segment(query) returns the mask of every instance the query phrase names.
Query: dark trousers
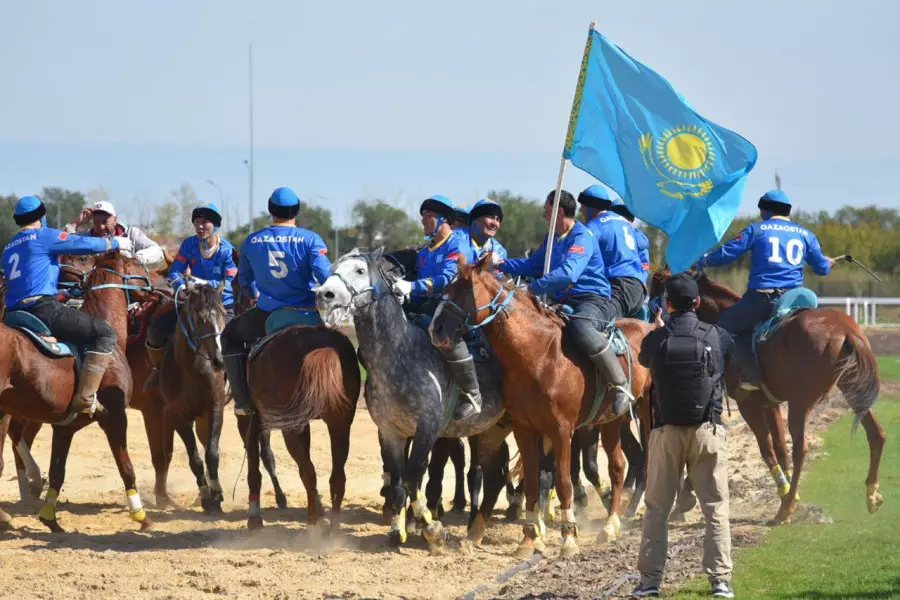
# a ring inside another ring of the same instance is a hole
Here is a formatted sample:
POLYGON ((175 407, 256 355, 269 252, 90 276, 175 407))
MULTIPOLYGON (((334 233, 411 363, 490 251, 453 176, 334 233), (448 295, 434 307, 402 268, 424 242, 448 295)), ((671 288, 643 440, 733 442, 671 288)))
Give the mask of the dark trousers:
POLYGON ((642 308, 644 300, 645 290, 643 283, 638 279, 630 277, 614 277, 609 279, 611 289, 612 301, 615 307, 618 318, 632 318, 639 314, 642 308))
MULTIPOLYGON (((154 315, 147 332, 147 339, 146 343, 153 348, 162 348, 167 344, 177 325, 177 313, 173 305, 171 309, 154 315)), ((234 306, 225 306, 226 316, 226 329, 228 324, 234 317, 234 306)))
POLYGON ((781 292, 764 293, 750 288, 738 302, 721 315, 718 325, 730 333, 734 341, 737 357, 742 366, 751 366, 752 360, 752 332, 756 326, 770 317, 774 306, 782 294, 781 292))
POLYGON ((266 321, 271 313, 257 307, 253 307, 241 315, 231 319, 225 328, 222 335, 223 355, 245 354, 249 346, 266 335, 266 321))
POLYGON ((565 298, 563 302, 573 307, 574 311, 569 327, 573 340, 580 349, 589 356, 595 355, 607 345, 606 337, 597 329, 603 324, 614 321, 616 317, 616 309, 611 299, 595 294, 577 294, 565 298))
POLYGON ((117 345, 117 333, 108 322, 99 317, 90 315, 82 311, 68 308, 54 297, 46 296, 29 306, 19 309, 30 313, 46 324, 52 335, 60 341, 83 345, 87 351, 103 354, 111 353, 117 345))

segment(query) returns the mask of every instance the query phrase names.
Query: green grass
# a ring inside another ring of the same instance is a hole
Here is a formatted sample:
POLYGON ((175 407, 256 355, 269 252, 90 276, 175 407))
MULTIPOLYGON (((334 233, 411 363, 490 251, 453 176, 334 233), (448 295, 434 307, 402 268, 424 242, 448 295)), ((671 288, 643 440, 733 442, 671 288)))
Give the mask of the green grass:
POLYGON ((900 356, 877 356, 880 375, 882 379, 887 379, 900 380, 900 356))
MULTIPOLYGON (((738 598, 828 598, 900 598, 900 476, 896 467, 900 456, 900 398, 882 396, 876 405, 876 412, 888 435, 881 471, 881 489, 885 503, 876 514, 870 515, 865 508, 864 482, 869 458, 864 431, 851 438, 849 431, 852 417, 847 416, 831 426, 824 436, 825 455, 815 460, 804 475, 801 486, 802 501, 812 503, 822 508, 835 522, 830 525, 807 525, 795 524, 769 529, 762 545, 736 552, 733 586, 738 598)), ((677 598, 709 598, 709 588, 704 575, 691 580, 677 598)))

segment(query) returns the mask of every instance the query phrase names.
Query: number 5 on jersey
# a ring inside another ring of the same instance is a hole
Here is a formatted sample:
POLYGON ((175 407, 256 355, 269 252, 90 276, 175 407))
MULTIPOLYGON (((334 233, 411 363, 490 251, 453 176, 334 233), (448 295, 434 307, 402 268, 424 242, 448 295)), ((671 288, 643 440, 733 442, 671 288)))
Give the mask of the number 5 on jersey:
POLYGON ((278 279, 285 278, 288 274, 288 268, 284 261, 285 253, 284 251, 276 250, 268 250, 268 262, 272 276, 278 279))

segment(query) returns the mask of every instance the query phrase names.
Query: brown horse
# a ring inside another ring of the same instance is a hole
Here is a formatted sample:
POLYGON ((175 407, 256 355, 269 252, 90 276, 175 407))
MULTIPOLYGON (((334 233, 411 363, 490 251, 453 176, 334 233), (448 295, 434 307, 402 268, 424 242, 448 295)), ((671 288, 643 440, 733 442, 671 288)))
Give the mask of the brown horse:
POLYGON ((191 470, 195 476, 200 492, 201 505, 207 514, 221 514, 221 503, 224 499, 218 475, 219 457, 219 443, 227 401, 225 376, 219 336, 225 325, 226 313, 221 297, 224 281, 217 289, 206 285, 193 285, 189 280, 176 294, 175 303, 178 314, 178 326, 171 340, 161 365, 160 385, 165 403, 165 420, 174 426, 185 445, 191 470), (200 419, 205 421, 203 441, 208 478, 204 470, 204 463, 198 452, 193 424, 200 419))
MULTIPOLYGON (((445 300, 435 315, 430 331, 433 343, 440 346, 454 343, 465 326, 483 326, 492 349, 503 368, 502 394, 504 405, 512 418, 514 434, 523 460, 527 506, 533 507, 518 551, 519 555, 531 555, 544 533, 542 517, 536 510, 538 495, 538 445, 542 436, 552 444, 556 462, 556 488, 562 508, 563 555, 575 554, 577 548, 570 463, 572 434, 579 426, 600 424, 602 443, 608 459, 612 491, 609 515, 597 542, 614 541, 621 526, 619 519, 626 463, 621 447, 621 425, 631 416, 615 417, 607 393, 598 409, 594 410, 597 382, 594 368, 563 333, 563 320, 538 302, 529 292, 515 288, 511 282, 501 283, 490 267, 490 252, 474 265, 468 265, 461 259, 458 278, 445 291, 445 300), (508 309, 500 308, 509 301, 508 309)), ((639 403, 644 447, 649 436, 649 371, 633 360, 629 366, 623 356, 623 368, 632 373, 632 393, 639 403)), ((634 319, 620 319, 615 324, 626 336, 632 357, 638 357, 641 341, 654 326, 634 319)))
POLYGON ((253 530, 263 525, 259 504, 261 480, 259 435, 262 430, 281 429, 287 449, 296 462, 308 496, 308 525, 315 526, 324 513, 318 492, 316 472, 310 456, 310 421, 317 419, 325 420, 331 440, 332 470, 330 480, 332 532, 338 529, 346 481, 345 465, 349 452, 350 432, 360 391, 361 379, 355 348, 345 334, 320 326, 292 326, 271 335, 261 347, 251 355, 248 367, 248 381, 255 410, 249 424, 247 449, 248 455, 249 514, 248 527, 253 530))
MULTIPOLYGON (((56 519, 56 501, 64 480, 66 461, 74 433, 92 422, 93 418, 85 414, 69 415, 68 408, 76 387, 74 360, 70 358, 56 359, 47 358, 35 348, 34 342, 21 332, 3 325, 0 329, 0 383, 0 411, 19 419, 54 424, 71 421, 68 425, 54 425, 51 455, 50 486, 38 517, 53 532, 63 532, 56 519)), ((130 400, 132 388, 131 373, 120 345, 115 351, 97 395, 103 409, 94 416, 105 433, 124 484, 132 518, 141 524, 141 531, 153 525, 143 508, 136 487, 134 472, 127 449, 127 418, 125 412, 130 400)), ((98 259, 95 267, 85 282, 86 294, 83 311, 104 318, 116 331, 121 341, 127 334, 127 308, 122 286, 126 285, 125 265, 131 260, 114 251, 98 259)))
MULTIPOLYGON (((739 409, 756 436, 765 462, 772 471, 786 468, 786 445, 779 401, 788 404, 788 425, 793 441, 793 469, 789 490, 782 495, 781 505, 774 519, 775 524, 788 522, 797 505, 797 495, 802 467, 808 451, 804 428, 811 411, 835 386, 840 390, 866 431, 870 452, 870 464, 866 482, 866 501, 869 512, 875 513, 883 502, 879 489, 879 470, 886 435, 871 409, 880 390, 877 360, 864 333, 856 322, 845 314, 830 309, 818 308, 795 312, 787 317, 776 332, 760 345, 758 351, 760 372, 763 378, 764 390, 750 393, 740 389, 737 369, 730 368, 726 378, 730 395, 738 400, 739 409)), ((735 304, 741 296, 725 286, 712 280, 703 272, 696 276, 702 299, 697 315, 707 322, 716 322, 723 311, 735 304)), ((667 280, 669 273, 655 273, 651 287, 651 296, 667 280)))

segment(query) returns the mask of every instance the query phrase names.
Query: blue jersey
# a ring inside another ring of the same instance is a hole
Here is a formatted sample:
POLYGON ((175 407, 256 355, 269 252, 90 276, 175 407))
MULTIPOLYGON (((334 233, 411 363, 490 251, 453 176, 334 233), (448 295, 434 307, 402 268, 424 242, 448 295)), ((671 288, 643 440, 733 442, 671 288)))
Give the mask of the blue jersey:
POLYGON ((635 230, 631 223, 623 217, 613 212, 606 211, 585 224, 597 240, 606 270, 607 279, 615 277, 630 277, 643 280, 644 276, 641 260, 639 256, 635 230))
POLYGON ((199 237, 193 236, 183 241, 169 270, 168 279, 173 288, 177 291, 184 283, 184 270, 189 266, 191 271, 191 275, 208 281, 210 285, 216 287, 224 280, 225 284, 222 296, 223 303, 225 307, 233 306, 234 302, 232 287, 232 282, 238 271, 233 259, 233 247, 229 241, 220 238, 219 245, 215 252, 208 258, 204 257, 201 251, 199 237))
MULTIPOLYGON (((419 279, 412 283, 411 294, 421 296, 431 293, 440 293, 456 276, 458 269, 457 261, 461 251, 460 238, 467 235, 464 231, 454 231, 448 237, 434 245, 428 245, 419 251, 417 259, 417 274, 419 279)), ((466 249, 466 259, 472 258, 472 254, 466 249)))
POLYGON ((748 289, 789 289, 803 285, 804 262, 809 264, 817 275, 824 276, 830 272, 830 264, 822 252, 818 240, 815 235, 804 227, 794 223, 785 218, 774 218, 750 224, 733 239, 705 257, 705 264, 712 266, 722 266, 733 262, 749 250, 752 254, 750 275, 748 289))
POLYGON ((505 260, 507 257, 507 250, 494 238, 488 238, 486 242, 482 245, 477 242, 474 234, 468 229, 461 228, 454 231, 459 239, 460 252, 466 256, 467 261, 471 264, 478 261, 488 252, 493 252, 505 260))
POLYGON ((39 296, 56 296, 59 276, 59 268, 58 255, 63 254, 95 254, 118 248, 118 240, 113 239, 108 247, 109 238, 97 238, 72 234, 56 229, 43 227, 39 229, 30 228, 19 231, 4 248, 2 259, 2 266, 6 274, 7 282, 6 300, 8 309, 12 310, 32 304, 39 296), (30 302, 23 303, 26 298, 30 302))
POLYGON ((293 226, 273 225, 248 236, 241 246, 241 257, 238 276, 243 293, 253 296, 254 292, 252 285, 255 281, 259 296, 257 306, 262 310, 270 312, 286 306, 315 310, 315 295, 311 290, 317 283, 322 284, 331 274, 331 264, 327 257, 327 247, 319 235, 309 230, 293 226))
POLYGON ((634 228, 635 238, 637 245, 638 254, 640 259, 643 273, 641 279, 645 284, 649 275, 650 267, 649 240, 644 232, 638 228, 634 228))
POLYGON ((558 235, 551 250, 550 272, 542 276, 546 250, 546 238, 542 243, 538 250, 528 258, 509 259, 500 265, 500 270, 511 275, 519 275, 535 278, 531 288, 536 295, 548 294, 559 300, 571 295, 585 293, 592 293, 609 298, 612 291, 605 275, 605 266, 595 238, 584 225, 576 221, 571 229, 562 235, 558 235))

